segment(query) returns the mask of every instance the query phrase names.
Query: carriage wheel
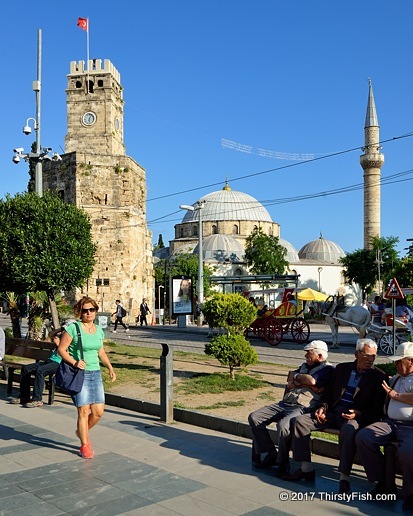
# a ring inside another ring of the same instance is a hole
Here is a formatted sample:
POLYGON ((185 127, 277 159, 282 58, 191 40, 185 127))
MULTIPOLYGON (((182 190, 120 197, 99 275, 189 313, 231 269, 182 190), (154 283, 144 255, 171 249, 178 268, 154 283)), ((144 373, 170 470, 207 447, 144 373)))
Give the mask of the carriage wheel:
POLYGON ((291 324, 291 328, 290 330, 293 340, 298 343, 305 343, 309 340, 310 334, 310 329, 309 325, 304 318, 299 317, 293 320, 291 324))
POLYGON ((283 335, 283 329, 281 323, 280 323, 274 319, 270 319, 264 328, 264 338, 269 344, 273 346, 277 346, 281 342, 283 335))
POLYGON ((395 350, 393 347, 393 337, 392 333, 387 333, 382 336, 379 341, 378 346, 381 351, 385 354, 388 355, 392 355, 397 349, 400 343, 400 339, 396 335, 395 350))

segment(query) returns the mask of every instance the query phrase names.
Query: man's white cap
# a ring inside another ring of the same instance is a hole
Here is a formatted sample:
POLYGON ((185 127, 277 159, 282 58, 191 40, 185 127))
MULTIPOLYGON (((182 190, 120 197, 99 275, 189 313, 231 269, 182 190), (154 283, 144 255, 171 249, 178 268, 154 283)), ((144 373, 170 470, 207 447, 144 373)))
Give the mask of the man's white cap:
POLYGON ((400 360, 404 358, 413 358, 413 342, 408 341, 400 344, 397 349, 395 355, 391 356, 388 357, 389 360, 396 361, 400 360))
POLYGON ((318 350, 322 350, 328 352, 328 348, 327 344, 323 341, 319 340, 314 340, 305 346, 304 349, 305 351, 312 350, 316 351, 318 350))

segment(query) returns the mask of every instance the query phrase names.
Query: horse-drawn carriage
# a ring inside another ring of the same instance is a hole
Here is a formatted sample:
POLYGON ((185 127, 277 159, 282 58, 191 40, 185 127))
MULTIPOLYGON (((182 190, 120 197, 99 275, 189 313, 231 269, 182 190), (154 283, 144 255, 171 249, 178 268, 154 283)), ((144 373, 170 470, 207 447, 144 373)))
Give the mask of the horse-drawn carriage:
POLYGON ((297 312, 296 304, 287 300, 276 308, 266 308, 257 318, 245 332, 246 338, 251 334, 267 341, 270 345, 277 346, 281 341, 284 335, 289 332, 294 341, 301 344, 305 343, 309 340, 310 334, 310 328, 308 324, 301 315, 303 311, 297 312))
POLYGON ((340 325, 351 326, 357 329, 360 338, 367 336, 377 341, 377 348, 387 355, 393 354, 400 343, 409 339, 411 335, 408 321, 396 317, 395 322, 395 342, 393 336, 393 323, 391 314, 388 314, 383 324, 379 321, 372 321, 370 312, 361 306, 346 306, 340 303, 340 299, 336 296, 329 296, 325 303, 324 310, 324 314, 332 332, 333 348, 339 348, 338 333, 338 329, 340 325))

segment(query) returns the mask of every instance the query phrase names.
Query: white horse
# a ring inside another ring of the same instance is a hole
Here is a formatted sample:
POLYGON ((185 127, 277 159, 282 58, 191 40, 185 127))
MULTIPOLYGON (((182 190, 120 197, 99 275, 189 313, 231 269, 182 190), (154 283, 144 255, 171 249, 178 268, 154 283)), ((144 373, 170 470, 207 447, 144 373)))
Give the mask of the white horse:
POLYGON ((330 327, 332 335, 332 349, 339 349, 338 328, 340 325, 347 326, 352 326, 357 327, 360 339, 366 337, 366 330, 371 320, 371 315, 369 311, 360 306, 338 306, 337 297, 335 296, 330 296, 326 301, 324 310, 326 317, 326 322, 330 327))

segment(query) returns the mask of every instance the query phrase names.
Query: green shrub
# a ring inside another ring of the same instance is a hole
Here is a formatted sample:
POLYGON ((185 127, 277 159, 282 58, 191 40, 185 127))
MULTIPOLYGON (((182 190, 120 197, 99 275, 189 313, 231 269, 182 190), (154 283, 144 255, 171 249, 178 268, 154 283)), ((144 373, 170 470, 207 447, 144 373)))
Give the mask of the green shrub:
POLYGON ((397 369, 395 363, 393 362, 390 363, 378 364, 375 365, 380 369, 383 370, 389 377, 393 376, 397 373, 397 369))
POLYGON ((212 327, 221 327, 227 330, 228 334, 236 334, 241 335, 244 331, 257 317, 257 312, 255 307, 245 298, 238 294, 214 294, 212 298, 206 301, 203 305, 202 310, 206 321, 212 327))
POLYGON ((214 356, 221 364, 229 367, 230 375, 231 380, 235 378, 235 373, 234 369, 237 367, 258 363, 258 356, 256 351, 245 338, 243 335, 219 335, 210 342, 205 345, 205 354, 214 356))

